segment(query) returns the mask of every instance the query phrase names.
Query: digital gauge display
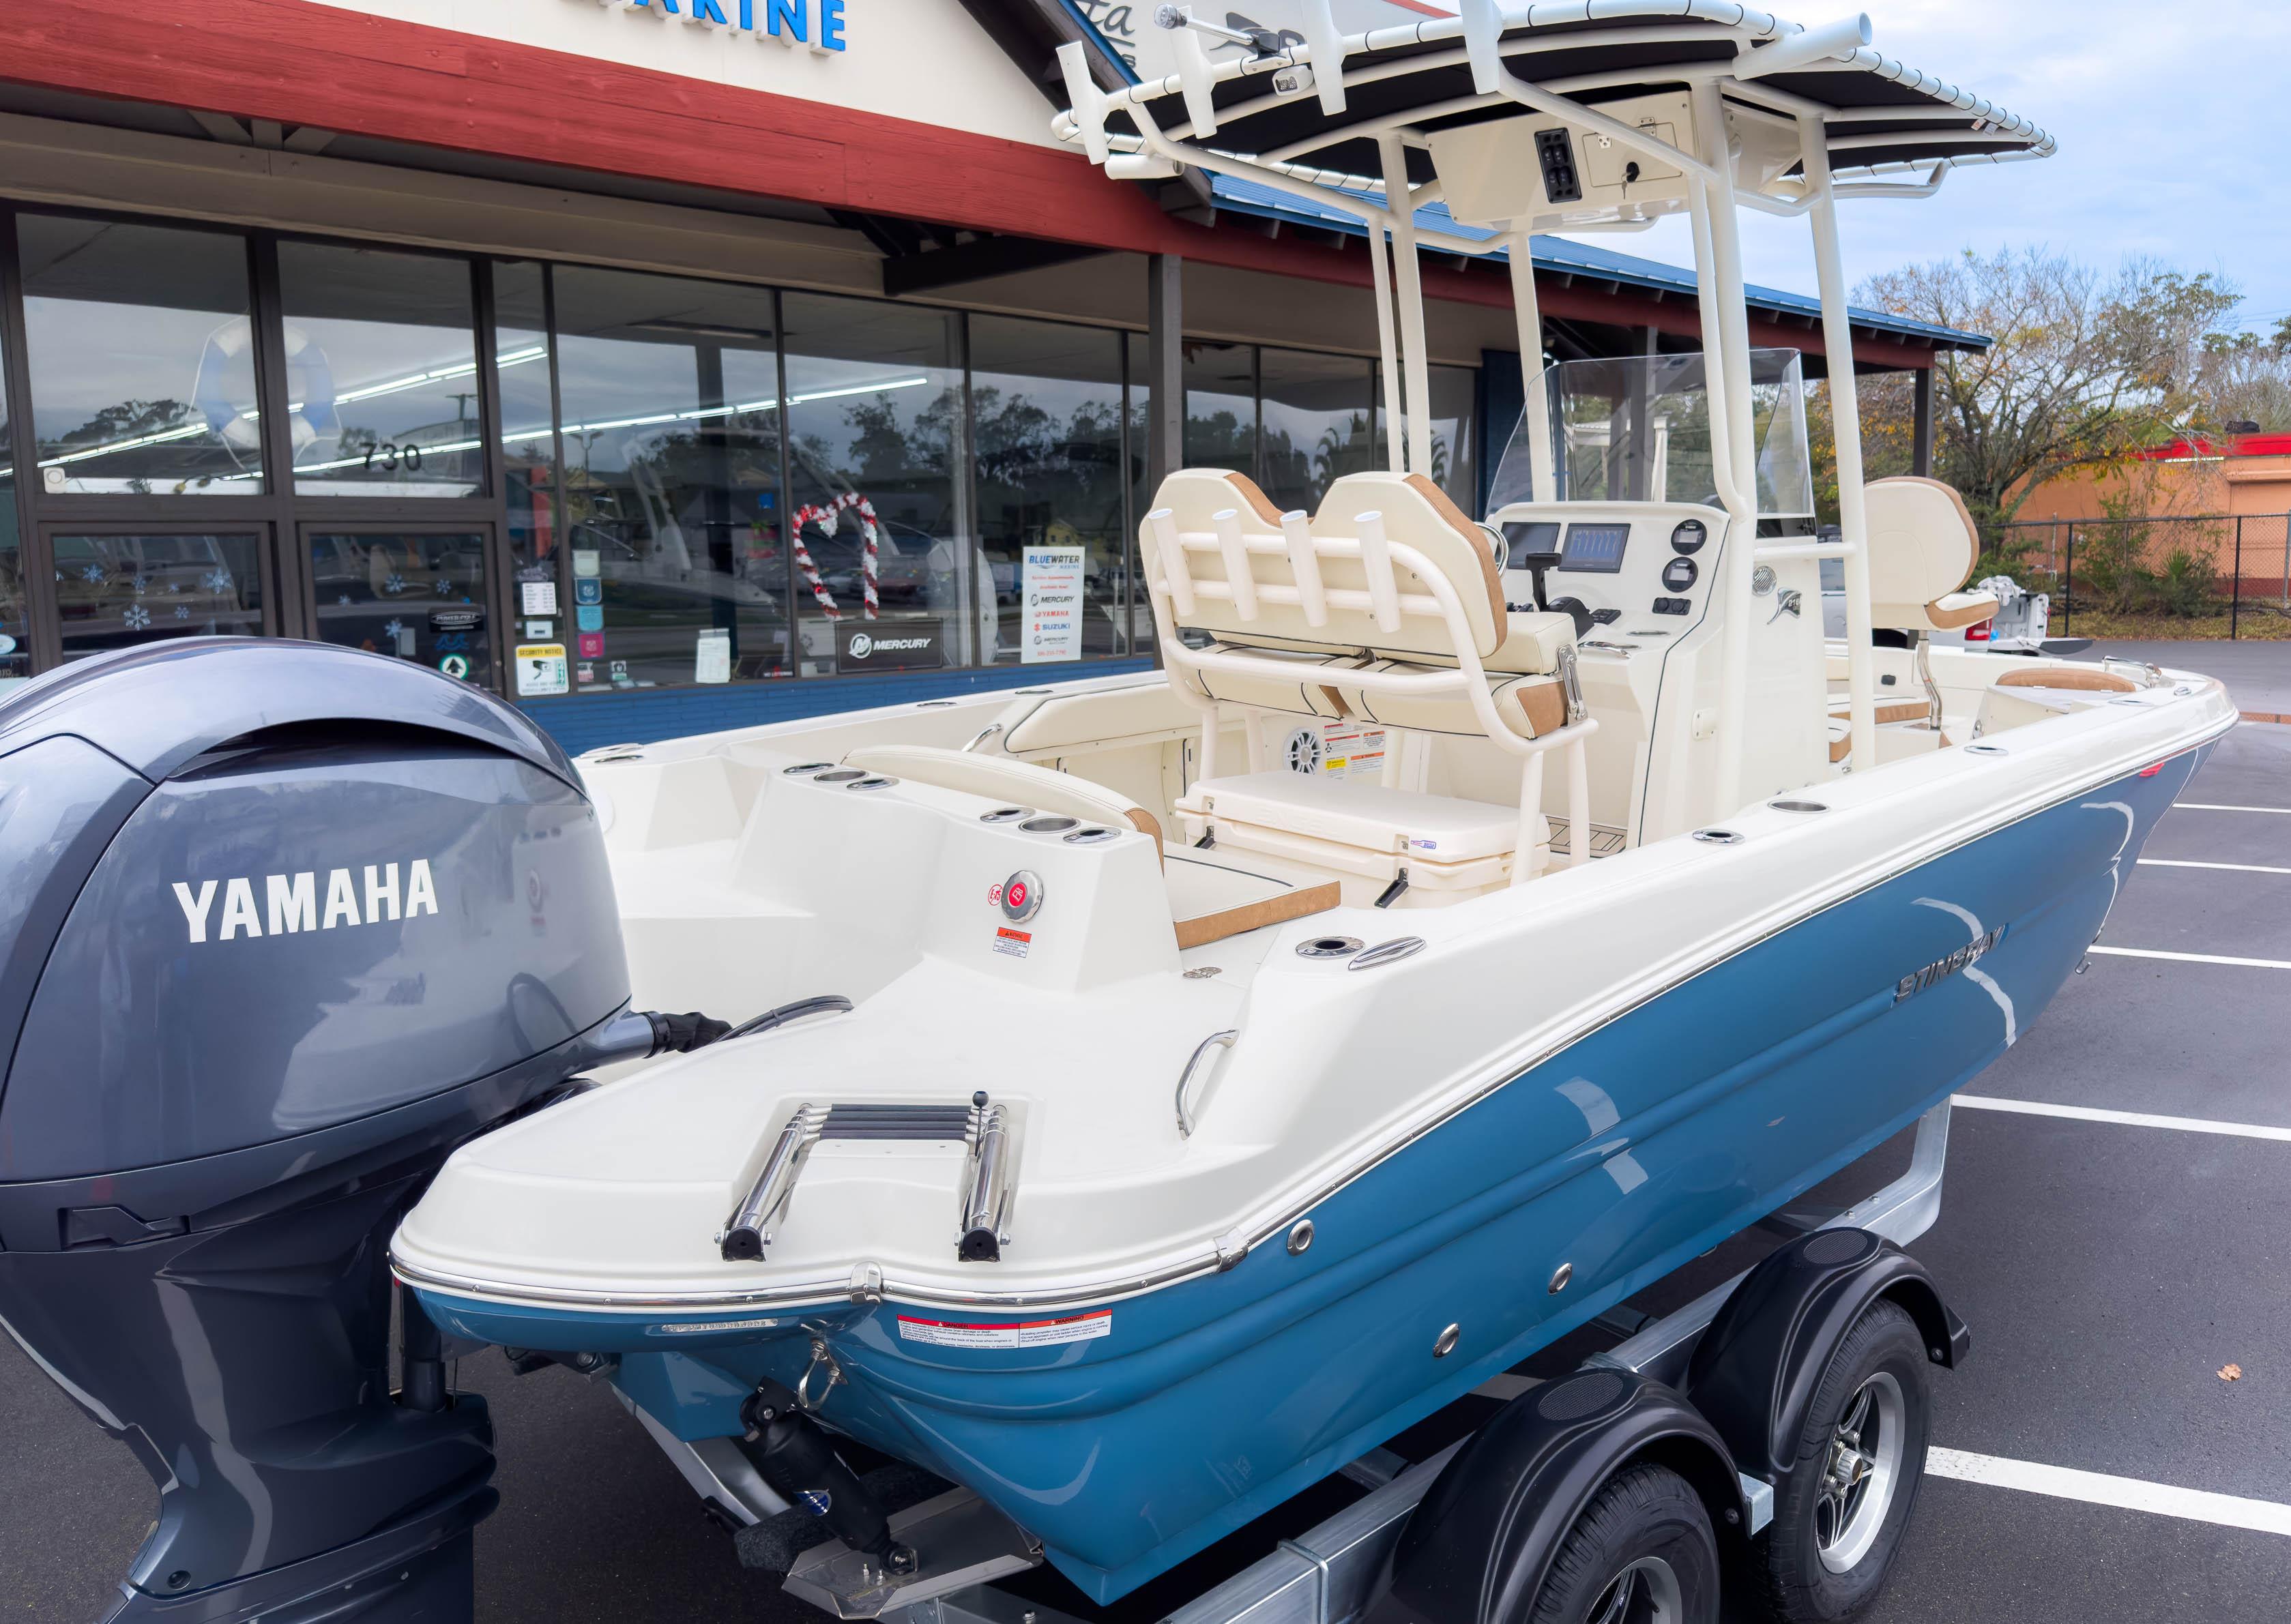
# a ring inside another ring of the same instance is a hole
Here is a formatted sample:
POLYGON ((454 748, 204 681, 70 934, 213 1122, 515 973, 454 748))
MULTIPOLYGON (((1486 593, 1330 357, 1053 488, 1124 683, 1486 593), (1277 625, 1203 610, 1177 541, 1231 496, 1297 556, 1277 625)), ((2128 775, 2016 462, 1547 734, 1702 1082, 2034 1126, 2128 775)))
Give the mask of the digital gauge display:
POLYGON ((1629 533, 1628 524, 1573 524, 1567 528, 1558 567, 1564 572, 1620 573, 1629 533))

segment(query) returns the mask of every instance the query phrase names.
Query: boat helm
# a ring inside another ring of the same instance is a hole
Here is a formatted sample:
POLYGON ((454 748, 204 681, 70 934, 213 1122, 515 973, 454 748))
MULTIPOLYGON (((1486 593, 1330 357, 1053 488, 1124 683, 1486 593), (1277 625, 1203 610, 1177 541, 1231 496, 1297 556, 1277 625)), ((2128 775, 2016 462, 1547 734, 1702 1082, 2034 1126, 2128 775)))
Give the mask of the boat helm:
POLYGON ((492 1508, 490 1425, 481 1399, 446 1393, 435 1332, 409 1314, 404 1391, 389 1393, 387 1234, 455 1144, 543 1099, 584 1067, 666 1046, 665 1021, 626 1013, 628 977, 597 816, 563 752, 514 709, 464 684, 398 660, 321 645, 203 637, 90 660, 36 680, 0 707, 0 1324, 90 1415, 133 1450, 160 1486, 160 1515, 125 1581, 114 1617, 332 1618, 363 1596, 362 1618, 468 1618, 470 1530, 492 1508))

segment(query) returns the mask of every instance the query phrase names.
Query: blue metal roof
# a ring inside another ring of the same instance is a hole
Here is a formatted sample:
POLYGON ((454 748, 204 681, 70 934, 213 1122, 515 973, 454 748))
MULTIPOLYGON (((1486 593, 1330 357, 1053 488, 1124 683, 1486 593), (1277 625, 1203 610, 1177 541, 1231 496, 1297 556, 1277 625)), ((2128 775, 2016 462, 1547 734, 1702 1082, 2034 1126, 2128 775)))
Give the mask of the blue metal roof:
MULTIPOLYGON (((1688 300, 1696 298, 1697 282, 1694 271, 1556 236, 1536 235, 1531 243, 1538 268, 1578 276, 1688 300)), ((1366 228, 1356 219, 1331 209, 1322 209, 1284 192, 1245 180, 1216 174, 1210 179, 1218 208, 1366 237, 1366 228)), ((1852 324, 1885 334, 1959 349, 1986 349, 1993 341, 1989 336, 1917 321, 1886 312, 1856 306, 1849 308, 1852 324)), ((1772 315, 1820 320, 1820 302, 1812 296, 1757 285, 1745 285, 1746 300, 1752 309, 1772 315)), ((1443 204, 1434 203, 1416 211, 1418 226, 1481 242, 1495 237, 1499 233, 1455 222, 1443 204)), ((1485 257, 1495 262, 1507 262, 1507 252, 1500 249, 1485 257)))

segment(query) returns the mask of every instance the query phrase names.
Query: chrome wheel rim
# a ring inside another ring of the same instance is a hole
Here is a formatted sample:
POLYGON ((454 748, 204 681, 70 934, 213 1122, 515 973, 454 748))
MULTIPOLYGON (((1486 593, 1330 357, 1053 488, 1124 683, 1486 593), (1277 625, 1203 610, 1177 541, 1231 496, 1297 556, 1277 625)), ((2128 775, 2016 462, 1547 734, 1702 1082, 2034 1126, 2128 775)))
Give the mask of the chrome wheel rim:
POLYGON ((1681 1588, 1676 1574, 1668 1563, 1657 1556, 1644 1556, 1630 1564, 1613 1579, 1594 1604, 1586 1617, 1586 1624, 1676 1624, 1684 1618, 1681 1588))
POLYGON ((1859 1564, 1875 1546, 1898 1488, 1904 1451, 1906 1404, 1900 1384, 1893 1375, 1882 1372, 1869 1377, 1847 1402, 1829 1441, 1814 1509, 1814 1537, 1821 1561, 1829 1572, 1845 1573, 1859 1564))

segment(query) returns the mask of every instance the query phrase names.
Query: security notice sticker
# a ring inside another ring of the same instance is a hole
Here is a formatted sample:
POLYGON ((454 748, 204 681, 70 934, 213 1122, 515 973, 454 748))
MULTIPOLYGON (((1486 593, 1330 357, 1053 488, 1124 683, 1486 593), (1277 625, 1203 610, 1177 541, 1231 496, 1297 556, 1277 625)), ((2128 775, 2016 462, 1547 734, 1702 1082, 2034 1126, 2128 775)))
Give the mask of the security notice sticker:
POLYGON ((1031 943, 1031 933, 1006 927, 998 927, 993 946, 994 952, 1019 958, 1027 957, 1031 943))
POLYGON ((567 651, 562 644, 520 644, 516 648, 517 690, 520 698, 566 694, 569 690, 567 651))
POLYGON ((936 1346, 987 1348, 1022 1348, 1082 1341, 1111 1335, 1112 1310, 1108 1309, 1041 1321, 1009 1324, 945 1322, 898 1316, 897 1322, 901 1340, 936 1346))

